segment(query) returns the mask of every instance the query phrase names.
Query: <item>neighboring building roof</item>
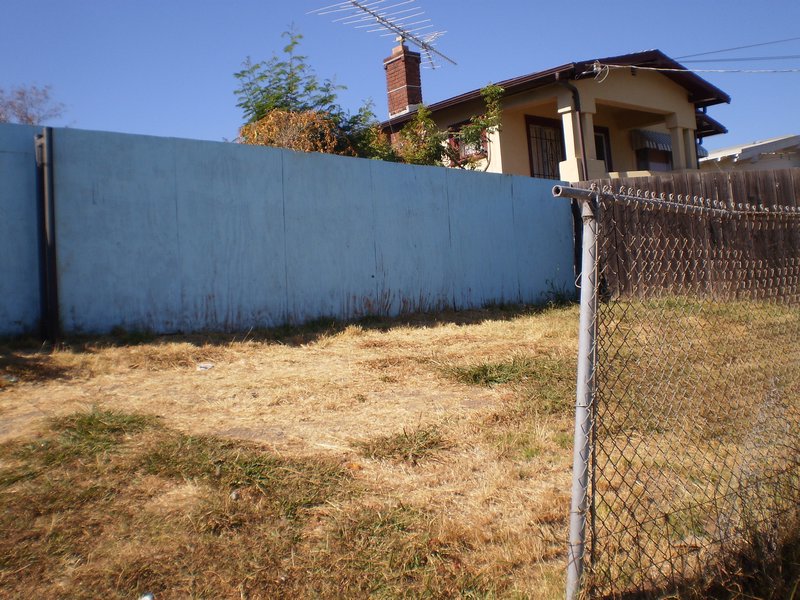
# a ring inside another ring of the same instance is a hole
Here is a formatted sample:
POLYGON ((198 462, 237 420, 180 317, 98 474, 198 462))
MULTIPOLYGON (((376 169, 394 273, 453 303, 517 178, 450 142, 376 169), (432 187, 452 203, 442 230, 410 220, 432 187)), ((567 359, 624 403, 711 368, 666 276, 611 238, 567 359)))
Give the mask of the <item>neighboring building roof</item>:
MULTIPOLYGON (((662 74, 683 87, 689 92, 689 100, 699 108, 717 104, 730 102, 730 96, 660 51, 656 49, 612 57, 600 58, 570 63, 546 70, 498 82, 496 85, 504 88, 506 97, 512 95, 554 83, 558 79, 578 79, 585 76, 594 76, 594 63, 623 66, 664 69, 677 69, 677 71, 661 71, 662 74)), ((429 109, 433 112, 482 98, 479 88, 466 93, 429 105, 429 109)), ((416 111, 413 111, 386 121, 380 127, 387 127, 401 124, 411 119, 416 111)), ((724 130, 723 126, 710 119, 709 120, 724 130)))
POLYGON ((704 161, 722 160, 729 159, 735 162, 742 162, 754 159, 766 154, 773 154, 783 152, 796 152, 800 151, 800 135, 788 135, 755 142, 748 144, 729 147, 710 152, 708 156, 704 161))

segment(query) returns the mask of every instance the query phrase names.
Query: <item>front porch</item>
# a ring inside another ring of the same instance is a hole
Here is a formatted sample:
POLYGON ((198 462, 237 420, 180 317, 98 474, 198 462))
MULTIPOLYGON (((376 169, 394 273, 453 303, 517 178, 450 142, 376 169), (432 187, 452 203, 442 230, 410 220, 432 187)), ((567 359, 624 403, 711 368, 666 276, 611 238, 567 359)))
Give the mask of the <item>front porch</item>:
POLYGON ((657 73, 636 73, 614 71, 601 82, 591 79, 576 80, 573 84, 559 83, 506 99, 504 106, 503 128, 498 137, 499 168, 503 172, 569 181, 614 177, 647 176, 661 172, 698 170, 698 159, 703 152, 698 143, 699 137, 726 132, 723 127, 700 112, 688 101, 683 87, 657 73))

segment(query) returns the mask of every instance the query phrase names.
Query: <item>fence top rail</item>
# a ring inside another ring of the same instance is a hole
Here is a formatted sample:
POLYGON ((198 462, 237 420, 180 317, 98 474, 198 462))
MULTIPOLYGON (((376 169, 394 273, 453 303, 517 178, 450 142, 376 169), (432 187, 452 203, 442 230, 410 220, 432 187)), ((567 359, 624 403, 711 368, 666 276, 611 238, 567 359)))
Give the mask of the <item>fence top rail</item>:
POLYGON ((784 205, 770 206, 720 201, 697 196, 648 192, 622 186, 617 192, 613 192, 611 186, 605 186, 599 191, 595 185, 590 189, 556 185, 552 189, 553 196, 581 200, 603 200, 628 206, 640 206, 647 210, 662 210, 682 214, 696 214, 720 217, 760 217, 780 220, 800 218, 800 207, 784 205))

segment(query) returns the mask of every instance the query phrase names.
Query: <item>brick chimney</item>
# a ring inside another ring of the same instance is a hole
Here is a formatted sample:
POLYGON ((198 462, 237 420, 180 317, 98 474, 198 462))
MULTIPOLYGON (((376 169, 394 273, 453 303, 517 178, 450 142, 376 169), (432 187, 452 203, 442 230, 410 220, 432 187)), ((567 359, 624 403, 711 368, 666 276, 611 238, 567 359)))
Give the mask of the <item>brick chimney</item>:
POLYGON ((402 42, 392 50, 392 55, 383 60, 386 72, 389 114, 391 118, 408 112, 422 103, 420 68, 421 58, 419 53, 410 51, 402 42))

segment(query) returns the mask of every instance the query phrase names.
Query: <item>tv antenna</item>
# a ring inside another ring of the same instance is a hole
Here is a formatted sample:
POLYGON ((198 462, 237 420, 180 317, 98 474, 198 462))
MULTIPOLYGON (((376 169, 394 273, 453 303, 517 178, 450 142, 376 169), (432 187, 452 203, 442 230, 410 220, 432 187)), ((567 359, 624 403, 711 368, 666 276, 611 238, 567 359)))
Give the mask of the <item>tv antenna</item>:
POLYGON ((310 11, 308 14, 327 15, 334 15, 333 21, 346 25, 352 25, 358 29, 366 29, 370 33, 378 32, 383 36, 396 36, 401 41, 409 41, 419 48, 426 58, 426 66, 436 69, 434 55, 456 66, 457 62, 435 49, 434 44, 446 31, 427 31, 433 27, 428 18, 420 19, 425 12, 417 6, 408 6, 416 3, 416 0, 342 0, 336 3, 310 11))

